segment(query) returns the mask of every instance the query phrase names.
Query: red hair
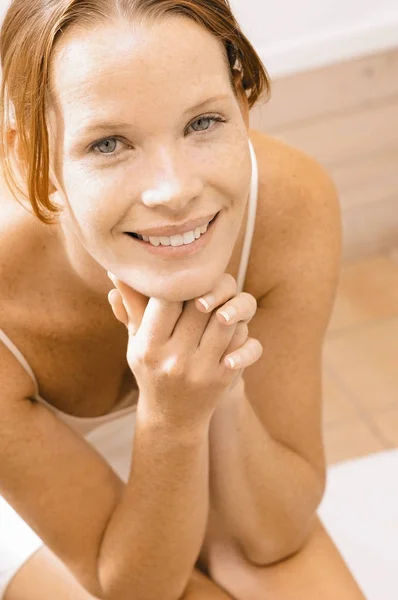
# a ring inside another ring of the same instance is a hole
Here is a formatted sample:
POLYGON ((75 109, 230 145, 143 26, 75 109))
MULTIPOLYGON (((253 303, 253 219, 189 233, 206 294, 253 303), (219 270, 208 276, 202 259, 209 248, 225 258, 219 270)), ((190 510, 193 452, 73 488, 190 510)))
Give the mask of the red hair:
POLYGON ((122 19, 128 21, 156 19, 172 14, 178 14, 189 18, 207 29, 224 46, 226 62, 230 71, 231 83, 235 91, 233 71, 240 71, 242 85, 251 109, 262 94, 269 96, 270 81, 264 65, 253 47, 243 33, 231 10, 228 0, 83 0, 62 0, 47 2, 40 0, 13 0, 6 14, 0 33, 0 49, 3 78, 0 100, 1 105, 0 118, 1 131, 0 160, 6 182, 15 197, 12 185, 29 201, 34 213, 43 223, 52 224, 60 211, 49 199, 49 142, 46 118, 46 108, 49 95, 49 73, 51 57, 57 41, 62 33, 72 26, 91 26, 122 19), (17 184, 9 160, 7 135, 11 128, 18 131, 20 146, 20 164, 28 194, 24 193, 17 184))

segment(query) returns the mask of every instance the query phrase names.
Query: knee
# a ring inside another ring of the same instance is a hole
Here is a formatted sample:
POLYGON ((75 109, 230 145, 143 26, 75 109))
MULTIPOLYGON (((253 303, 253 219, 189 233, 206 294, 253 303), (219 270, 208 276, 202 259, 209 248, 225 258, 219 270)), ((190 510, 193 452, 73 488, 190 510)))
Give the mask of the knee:
POLYGON ((183 595, 179 600, 236 600, 227 593, 227 591, 218 586, 213 580, 202 573, 201 571, 194 569, 190 579, 183 595))

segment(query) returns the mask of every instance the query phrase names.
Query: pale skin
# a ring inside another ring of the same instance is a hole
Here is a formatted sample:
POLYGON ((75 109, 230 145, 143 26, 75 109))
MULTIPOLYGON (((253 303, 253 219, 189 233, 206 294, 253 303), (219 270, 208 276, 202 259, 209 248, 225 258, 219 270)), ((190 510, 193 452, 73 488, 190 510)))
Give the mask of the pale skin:
POLYGON ((106 271, 110 271, 141 294, 166 300, 185 301, 207 293, 227 267, 244 215, 250 188, 251 164, 248 143, 248 106, 240 105, 233 92, 219 46, 213 36, 206 36, 188 23, 199 44, 206 37, 207 49, 194 52, 188 35, 181 35, 182 25, 177 19, 175 24, 159 31, 156 26, 132 32, 129 26, 98 30, 88 39, 87 33, 66 34, 54 55, 54 109, 51 113, 51 182, 52 200, 65 208, 60 224, 64 243, 71 265, 93 292, 103 295, 110 290, 106 271), (217 258, 206 262, 202 254, 175 270, 170 260, 160 272, 157 259, 134 250, 124 231, 137 231, 165 223, 180 222, 211 213, 221 210, 217 258), (85 134, 81 130, 92 121, 110 120, 114 114, 114 120, 132 123, 119 130, 120 141, 112 141, 111 154, 103 146, 89 152, 87 147, 108 134, 100 130, 85 134), (196 119, 202 115, 213 115, 228 122, 206 121, 198 131, 196 119), (187 108, 215 96, 223 97, 197 109, 187 108), (150 67, 157 77, 145 77, 150 67), (111 39, 114 51, 110 55, 107 46, 111 39), (87 54, 86 61, 81 60, 82 52, 87 54), (92 78, 93 71, 96 75, 94 88, 92 78), (134 261, 129 258, 134 251, 134 261))
MULTIPOLYGON (((248 337, 248 324, 256 314, 257 303, 254 297, 244 292, 236 294, 236 281, 228 274, 223 274, 211 292, 204 297, 188 303, 183 311, 183 303, 173 303, 172 309, 170 304, 153 299, 150 303, 142 302, 143 298, 109 272, 108 274, 116 288, 109 293, 108 297, 116 318, 127 327, 132 346, 141 347, 145 339, 155 339, 157 346, 164 345, 169 337, 168 332, 174 329, 176 320, 179 319, 179 331, 187 330, 192 332, 193 324, 197 323, 198 327, 194 335, 178 340, 178 331, 173 331, 176 349, 168 348, 167 353, 181 352, 181 359, 199 343, 203 346, 210 342, 213 348, 215 344, 214 337, 219 337, 220 348, 227 348, 220 360, 220 366, 238 374, 228 382, 228 389, 232 389, 238 381, 244 369, 257 361, 262 356, 262 347, 258 341, 248 337), (194 307, 202 313, 210 315, 217 306, 222 306, 208 319, 198 319, 195 314, 194 307), (167 327, 162 332, 161 325, 167 321, 167 327), (146 329, 141 333, 142 326, 146 329), (144 316, 144 325, 141 324, 144 316)), ((203 365, 203 379, 209 379, 209 365, 203 365)), ((152 367, 151 374, 157 375, 152 367)), ((195 369, 200 368, 196 362, 195 369)), ((204 347, 203 354, 207 354, 204 347)), ((161 387, 164 395, 164 386, 161 387)))
MULTIPOLYGON (((55 64, 54 82, 59 104, 52 121, 52 198, 66 208, 60 224, 62 247, 69 261, 71 278, 76 291, 108 296, 115 316, 135 336, 150 298, 160 307, 174 307, 175 321, 183 301, 189 303, 191 320, 207 327, 209 314, 216 308, 217 336, 230 336, 219 358, 231 386, 244 374, 248 398, 261 418, 257 421, 276 439, 282 440, 304 461, 318 474, 321 490, 325 466, 318 441, 319 433, 297 422, 284 430, 277 403, 286 415, 300 401, 309 415, 320 399, 307 397, 311 384, 303 385, 303 398, 282 396, 278 387, 288 376, 271 356, 292 342, 283 338, 283 322, 303 321, 302 353, 319 339, 331 313, 338 261, 338 226, 333 191, 318 168, 257 134, 253 135, 261 173, 258 240, 267 233, 269 261, 256 258, 259 246, 253 248, 257 284, 252 293, 237 294, 235 278, 225 275, 244 218, 250 183, 250 170, 248 108, 242 92, 237 100, 230 87, 225 67, 213 38, 195 26, 177 22, 161 31, 152 28, 133 34, 119 25, 96 31, 94 39, 77 33, 64 39, 58 55, 66 59, 55 64), (216 209, 225 211, 213 247, 177 271, 171 262, 160 272, 157 260, 137 252, 134 256, 122 233, 164 221, 181 221, 216 209), (87 157, 83 149, 99 137, 77 135, 77 126, 90 117, 114 113, 117 108, 116 120, 130 121, 134 126, 120 134, 125 139, 134 138, 140 153, 130 155, 127 144, 117 159, 87 157), (298 169, 306 186, 324 190, 323 202, 310 210, 295 211, 301 199, 267 177, 272 162, 281 162, 280 172, 291 173, 298 169), (220 94, 226 97, 206 106, 201 114, 215 113, 229 120, 203 142, 192 133, 184 137, 182 131, 190 117, 198 119, 198 112, 182 117, 182 111, 200 99, 220 94), (318 317, 305 320, 301 307, 312 299, 320 307, 318 317), (316 239, 318 253, 303 242, 316 227, 324 227, 324 235, 316 239), (330 272, 319 285, 302 267, 311 256, 313 273, 330 272), (237 312, 233 322, 226 324, 220 311, 233 307, 237 312), (210 293, 215 300, 208 314, 198 300, 210 293), (268 213, 270 203, 288 218, 283 225, 278 225, 277 212, 268 213), (242 359, 235 372, 224 361, 230 356, 242 359), (282 299, 280 312, 271 304, 273 290, 282 299), (289 249, 281 229, 288 223, 289 249), (111 39, 114 44, 111 59, 107 45, 111 39), (264 354, 270 371, 264 375, 264 354), (290 294, 296 294, 296 306, 292 306, 290 294), (107 272, 115 274, 111 285, 107 272), (264 397, 274 400, 265 406, 264 397), (97 76, 94 90, 92 72, 97 76), (326 253, 333 246, 333 256, 326 253)), ((306 534, 286 548, 277 560, 256 564, 236 548, 229 533, 211 513, 199 565, 204 573, 194 570, 183 600, 311 600, 343 598, 357 600, 364 599, 322 525, 315 519, 306 534)), ((67 598, 68 588, 78 600, 89 600, 85 590, 74 588, 71 577, 45 548, 32 558, 11 585, 5 600, 24 599, 34 577, 49 581, 48 597, 67 598)), ((212 413, 214 433, 222 422, 227 403, 219 402, 212 413)), ((296 393, 312 374, 297 364, 296 393)), ((280 462, 280 480, 289 480, 294 468, 280 462)), ((321 495, 315 492, 310 503, 313 516, 321 495)), ((243 430, 259 444, 263 441, 252 429, 243 430)), ((285 355, 286 370, 292 364, 285 355)))

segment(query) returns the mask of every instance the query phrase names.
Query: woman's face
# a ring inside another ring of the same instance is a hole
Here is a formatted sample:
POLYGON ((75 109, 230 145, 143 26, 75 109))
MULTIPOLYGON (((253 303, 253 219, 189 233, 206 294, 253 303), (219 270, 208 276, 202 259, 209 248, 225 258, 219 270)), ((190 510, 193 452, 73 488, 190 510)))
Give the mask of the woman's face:
POLYGON ((136 26, 120 23, 86 31, 70 30, 58 42, 53 58, 51 78, 53 104, 49 113, 51 179, 56 191, 56 202, 64 207, 60 224, 77 269, 79 261, 92 264, 92 272, 108 270, 142 294, 173 301, 189 300, 209 291, 228 265, 243 219, 250 190, 251 162, 248 141, 248 126, 231 85, 222 47, 208 31, 187 18, 173 17, 155 24, 136 26), (172 256, 154 252, 150 244, 133 239, 129 234, 183 223, 218 213, 218 217, 195 253, 172 256))

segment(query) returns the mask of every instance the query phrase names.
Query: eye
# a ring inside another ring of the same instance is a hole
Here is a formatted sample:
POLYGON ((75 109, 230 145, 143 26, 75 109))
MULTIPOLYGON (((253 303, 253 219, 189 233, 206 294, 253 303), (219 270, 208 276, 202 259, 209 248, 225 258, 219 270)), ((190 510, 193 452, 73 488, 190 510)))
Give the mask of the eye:
POLYGON ((194 128, 194 131, 199 132, 206 132, 215 128, 210 126, 212 122, 215 123, 226 123, 223 119, 217 115, 204 115, 192 123, 189 127, 194 127, 194 125, 199 124, 199 128, 197 129, 194 128))
POLYGON ((110 138, 105 138, 95 143, 90 147, 89 151, 93 153, 99 154, 103 156, 110 156, 112 157, 118 155, 114 151, 117 146, 117 142, 123 143, 121 142, 123 141, 116 137, 108 137, 110 138), (100 147, 109 151, 102 152, 100 147))

